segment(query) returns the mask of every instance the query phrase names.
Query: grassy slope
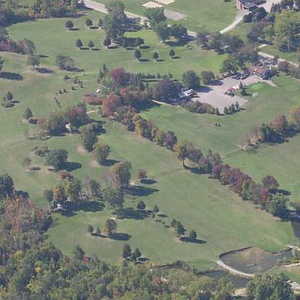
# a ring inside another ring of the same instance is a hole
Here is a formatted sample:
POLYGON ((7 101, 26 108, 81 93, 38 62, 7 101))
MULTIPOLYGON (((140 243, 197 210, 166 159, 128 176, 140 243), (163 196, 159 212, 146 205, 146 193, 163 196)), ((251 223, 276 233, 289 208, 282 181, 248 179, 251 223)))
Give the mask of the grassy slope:
MULTIPOLYGON (((251 203, 244 202, 226 188, 204 176, 194 175, 182 169, 181 165, 175 158, 174 154, 134 135, 129 133, 123 128, 116 125, 107 124, 107 133, 99 138, 110 144, 113 150, 112 159, 132 161, 134 169, 145 168, 157 183, 147 187, 157 190, 141 198, 127 197, 127 205, 135 207, 137 200, 143 199, 149 209, 157 204, 162 212, 166 214, 169 218, 163 218, 168 225, 173 217, 180 220, 188 230, 195 229, 199 234, 199 238, 208 242, 204 244, 179 243, 170 229, 166 229, 161 223, 155 223, 151 218, 145 221, 137 220, 128 220, 118 221, 120 232, 128 233, 132 236, 129 242, 133 247, 139 247, 145 255, 158 262, 166 262, 178 259, 182 259, 195 263, 213 261, 217 260, 217 255, 224 251, 254 244, 267 249, 278 249, 293 239, 289 224, 277 221, 267 214, 254 208, 251 203)), ((69 254, 76 244, 80 244, 90 254, 98 254, 102 257, 114 261, 119 258, 123 242, 90 237, 86 232, 88 224, 103 226, 106 218, 110 215, 108 211, 86 213, 80 212, 74 217, 59 217, 57 226, 53 227, 49 234, 51 239, 69 254)), ((103 166, 98 172, 104 174, 103 166)))

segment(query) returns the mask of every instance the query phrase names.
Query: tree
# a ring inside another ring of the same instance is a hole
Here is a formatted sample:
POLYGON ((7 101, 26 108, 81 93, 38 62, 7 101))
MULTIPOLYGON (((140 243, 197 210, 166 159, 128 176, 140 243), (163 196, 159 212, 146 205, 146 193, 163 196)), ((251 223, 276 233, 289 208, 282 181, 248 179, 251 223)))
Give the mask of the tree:
POLYGON ((125 259, 127 259, 131 257, 132 253, 131 248, 129 244, 124 244, 122 253, 122 257, 125 259))
POLYGON ((117 229, 117 224, 114 219, 109 218, 109 219, 106 220, 105 225, 105 230, 108 236, 111 236, 117 229))
POLYGON ((111 151, 109 145, 105 144, 96 144, 94 152, 96 161, 101 165, 104 164, 108 157, 111 151))
POLYGON ((273 215, 279 217, 283 219, 287 218, 289 213, 286 204, 289 199, 285 196, 282 194, 274 194, 276 195, 272 195, 271 199, 272 200, 267 203, 267 208, 266 206, 267 211, 271 213, 273 215))
POLYGON ((194 71, 190 70, 191 71, 186 71, 182 76, 182 80, 185 87, 189 89, 198 89, 200 86, 200 79, 199 77, 194 71))
POLYGON ((137 248, 136 248, 132 254, 132 257, 135 262, 138 258, 140 258, 142 254, 140 250, 137 248))
POLYGON ((288 281, 290 280, 282 273, 278 274, 273 274, 267 273, 262 275, 258 275, 248 283, 247 289, 248 299, 251 300, 290 300, 294 299, 294 295, 291 286, 288 281))
POLYGON ((2 71, 4 64, 4 60, 0 55, 0 73, 2 71))
POLYGON ((191 232, 190 230, 189 237, 189 238, 191 241, 195 241, 197 238, 197 234, 193 229, 191 232))
POLYGON ((159 53, 158 52, 154 52, 153 55, 153 59, 155 59, 157 61, 159 58, 159 53))
POLYGON ((51 203, 53 200, 54 194, 53 196, 53 191, 51 190, 44 190, 43 195, 45 199, 46 199, 48 203, 51 203))
POLYGON ((146 207, 145 203, 143 201, 139 201, 137 205, 137 209, 142 210, 144 210, 146 207))
POLYGON ((279 186, 279 184, 277 180, 272 176, 269 175, 269 176, 264 177, 262 180, 263 186, 268 189, 271 190, 277 190, 279 186))
POLYGON ((30 56, 32 55, 28 56, 27 61, 27 65, 32 66, 35 70, 35 67, 40 65, 40 56, 38 55, 30 56))
POLYGON ((99 226, 96 227, 95 235, 97 236, 101 236, 101 230, 99 226))
POLYGON ((83 47, 83 43, 82 43, 81 39, 77 39, 76 42, 76 47, 80 49, 83 47))
POLYGON ((230 57, 224 60, 220 71, 224 73, 235 74, 238 70, 238 65, 237 61, 234 58, 230 57))
POLYGON ((173 24, 169 30, 170 34, 178 40, 182 40, 186 38, 188 34, 187 32, 187 28, 185 27, 181 24, 173 24))
POLYGON ((88 230, 88 233, 92 235, 94 230, 93 226, 92 225, 88 225, 87 232, 88 230))
POLYGON ((139 169, 138 172, 137 177, 139 181, 141 181, 147 178, 147 171, 143 169, 139 169))
POLYGON ((80 136, 82 141, 82 143, 85 149, 90 152, 93 150, 94 146, 97 141, 97 137, 96 133, 87 126, 86 126, 82 128, 80 136))
POLYGON ((103 45, 108 48, 111 44, 111 39, 107 37, 106 37, 103 42, 103 45))
POLYGON ((12 178, 12 177, 7 174, 5 174, 0 176, 0 199, 3 199, 12 195, 14 191, 14 182, 12 178))
POLYGON ((166 21, 166 17, 164 13, 164 8, 160 7, 162 8, 147 8, 144 13, 145 17, 149 19, 151 26, 154 26, 162 22, 166 21))
POLYGON ((201 74, 201 76, 203 83, 207 85, 208 84, 209 84, 213 83, 215 79, 215 75, 214 74, 212 71, 203 71, 201 74))
POLYGON ((88 43, 88 47, 91 49, 94 48, 95 45, 93 41, 89 41, 88 43))
POLYGON ((89 19, 86 19, 85 23, 88 28, 89 26, 89 28, 93 26, 93 21, 92 20, 88 18, 89 19))
POLYGON ((33 114, 30 108, 27 107, 24 112, 23 114, 23 118, 26 120, 28 120, 33 117, 33 114))
POLYGON ((128 187, 130 183, 131 173, 131 164, 128 162, 119 162, 112 166, 110 170, 110 175, 112 183, 115 187, 120 188, 126 188, 128 187))
POLYGON ((72 21, 70 20, 69 20, 65 22, 65 28, 69 30, 72 30, 74 27, 74 25, 72 21))
POLYGON ((164 42, 169 38, 170 34, 170 30, 168 26, 168 24, 164 23, 157 23, 153 28, 154 31, 157 35, 160 40, 164 42))
POLYGON ((98 23, 98 25, 101 29, 103 25, 103 21, 102 18, 99 18, 98 23))
POLYGON ((58 149, 56 150, 50 150, 47 155, 46 158, 46 162, 47 164, 52 166, 57 170, 62 169, 64 166, 66 162, 68 157, 68 153, 66 150, 62 149, 58 149))
POLYGON ((137 60, 141 60, 140 59, 142 55, 140 50, 136 49, 134 52, 134 56, 137 60))
POLYGON ((153 211, 154 214, 157 214, 159 211, 159 209, 157 205, 155 205, 152 211, 153 211))
POLYGON ((167 102, 171 102, 173 100, 179 99, 178 98, 181 89, 181 85, 177 82, 176 81, 167 79, 162 79, 164 80, 160 80, 154 88, 154 97, 158 100, 167 102))
POLYGON ((174 58, 176 54, 175 53, 175 52, 172 48, 169 52, 169 56, 172 58, 174 58))
POLYGON ((75 259, 82 260, 85 254, 85 253, 82 248, 78 245, 77 245, 74 250, 74 257, 75 259))
POLYGON ((178 221, 176 224, 176 233, 178 237, 182 236, 185 232, 184 226, 183 226, 181 222, 178 221))
POLYGON ((56 64, 61 70, 65 70, 70 71, 74 70, 75 66, 75 62, 74 61, 71 57, 58 55, 56 58, 56 64))
POLYGON ((118 209, 123 207, 124 199, 124 195, 121 189, 110 187, 108 187, 103 190, 103 200, 108 203, 110 207, 114 208, 118 208, 118 209))

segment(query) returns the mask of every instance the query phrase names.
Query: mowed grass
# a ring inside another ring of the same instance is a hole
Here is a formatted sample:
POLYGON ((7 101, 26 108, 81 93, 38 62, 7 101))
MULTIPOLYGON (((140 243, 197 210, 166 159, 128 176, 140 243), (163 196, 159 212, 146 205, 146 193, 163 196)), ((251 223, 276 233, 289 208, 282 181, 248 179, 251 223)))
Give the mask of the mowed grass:
MULTIPOLYGON (((56 137, 44 142, 26 139, 24 133, 34 129, 23 122, 21 116, 26 107, 30 107, 35 116, 46 116, 49 112, 59 110, 53 99, 59 89, 66 88, 68 93, 58 97, 63 108, 80 101, 82 95, 96 89, 96 74, 100 65, 106 63, 109 67, 126 66, 131 71, 140 71, 165 73, 171 72, 178 76, 195 61, 193 70, 200 71, 205 60, 198 49, 187 50, 179 47, 175 50, 182 58, 175 61, 156 63, 138 63, 132 56, 132 52, 121 49, 93 51, 76 49, 74 45, 78 36, 86 43, 91 39, 100 43, 104 36, 101 31, 84 29, 84 18, 74 20, 80 31, 68 32, 64 29, 65 19, 53 20, 44 20, 15 25, 10 28, 11 37, 20 39, 27 38, 34 41, 40 54, 43 54, 42 65, 51 69, 53 73, 47 75, 38 73, 27 66, 25 56, 1 53, 5 60, 4 72, 15 72, 24 77, 19 81, 0 79, 1 96, 10 90, 20 102, 15 108, 9 109, 0 108, 0 152, 1 170, 9 173, 15 180, 17 188, 28 191, 32 199, 41 206, 48 206, 42 195, 44 189, 52 188, 59 180, 58 175, 50 172, 43 166, 43 162, 32 155, 31 151, 35 145, 46 144, 50 149, 63 148, 69 152, 69 161, 77 163, 77 167, 72 173, 80 179, 93 178, 104 182, 109 167, 96 167, 92 154, 79 152, 80 139, 78 135, 56 137), (71 83, 63 80, 65 74, 54 66, 55 55, 69 55, 75 59, 80 67, 86 70, 81 73, 68 74, 73 77, 78 76, 84 81, 84 88, 71 91, 71 83), (34 163, 42 167, 41 171, 28 173, 22 165, 24 158, 30 156, 34 163), (199 55, 199 60, 192 58, 192 54, 199 55)), ((144 186, 145 191, 143 196, 126 195, 126 207, 135 207, 138 200, 143 200, 150 209, 156 204, 167 217, 162 219, 168 225, 172 218, 180 220, 188 230, 196 230, 201 240, 206 242, 201 244, 181 243, 175 237, 174 232, 152 219, 141 220, 129 219, 118 221, 119 232, 129 234, 131 238, 127 242, 133 247, 139 247, 145 256, 149 257, 153 262, 168 262, 180 259, 205 267, 215 262, 221 252, 242 247, 253 245, 269 250, 277 250, 294 241, 292 230, 289 223, 281 222, 268 214, 257 209, 250 203, 241 200, 232 192, 215 181, 203 176, 192 174, 182 168, 174 153, 153 144, 130 133, 118 124, 105 123, 106 133, 98 138, 112 147, 111 159, 131 161, 134 176, 140 168, 146 169, 150 177, 156 180, 156 184, 144 186)), ((94 212, 79 211, 72 217, 55 216, 55 225, 49 230, 49 238, 67 254, 71 254, 76 244, 80 244, 88 255, 96 254, 99 258, 118 263, 124 241, 115 241, 87 236, 87 224, 103 227, 106 217, 112 216, 110 210, 94 212)), ((223 153, 235 150, 237 132, 232 136, 226 135, 223 126, 220 133, 213 126, 214 116, 192 114, 175 108, 160 107, 149 111, 148 115, 156 118, 155 122, 166 129, 174 130, 179 137, 195 141, 198 136, 197 143, 201 143, 205 149, 212 148, 223 153), (211 137, 205 128, 209 128, 214 136, 211 137)), ((147 55, 151 53, 154 46, 167 55, 170 48, 155 42, 155 35, 145 30, 141 34, 146 36, 146 43, 153 44, 147 55)), ((229 132, 238 129, 229 127, 232 121, 236 128, 251 109, 243 113, 224 118, 228 123, 229 132)), ((207 53, 213 65, 221 57, 207 53)), ((295 101, 289 98, 283 100, 288 103, 295 101)), ((287 106, 277 104, 281 110, 287 106)), ((256 97, 253 102, 261 101, 256 97)))
POLYGON ((254 152, 245 152, 240 150, 239 146, 244 144, 248 135, 256 126, 273 119, 280 114, 287 114, 291 109, 300 105, 300 101, 299 97, 300 87, 298 81, 288 77, 282 76, 274 79, 277 87, 272 87, 265 84, 259 84, 255 85, 249 90, 254 97, 250 97, 244 111, 233 115, 220 117, 206 114, 202 115, 187 112, 181 108, 170 107, 164 106, 155 108, 144 113, 145 117, 154 121, 155 124, 166 130, 173 130, 181 140, 186 140, 191 141, 206 150, 211 149, 218 152, 223 156, 224 160, 234 166, 239 167, 259 181, 266 175, 274 175, 279 181, 284 188, 292 192, 291 200, 295 201, 299 201, 299 176, 297 176, 300 165, 297 155, 300 144, 300 136, 292 137, 288 143, 270 146, 262 145, 254 152), (213 124, 220 122, 222 127, 217 127, 213 124))
MULTIPOLYGON (((206 0, 188 0, 190 1, 182 0, 174 0, 176 1, 168 5, 162 5, 167 9, 172 10, 181 13, 186 16, 186 17, 177 22, 187 26, 189 30, 197 31, 204 28, 212 32, 221 30, 231 24, 234 20, 236 14, 236 10, 235 6, 234 1, 220 1, 214 0, 210 1, 206 0)), ((150 1, 147 0, 124 0, 124 3, 128 11, 136 13, 140 15, 144 15, 145 8, 142 5, 150 1)), ((99 2, 105 4, 110 2, 112 0, 96 0, 99 2)))
MULTIPOLYGON (((251 203, 242 201, 233 193, 215 181, 203 176, 193 174, 183 169, 173 153, 136 136, 117 124, 106 123, 106 133, 99 139, 109 144, 112 148, 111 158, 118 160, 128 160, 132 163, 134 175, 139 168, 147 169, 149 177, 157 181, 152 185, 143 185, 147 189, 144 196, 135 197, 127 195, 125 207, 135 207, 138 200, 143 200, 149 209, 153 208, 155 204, 159 206, 161 213, 166 214, 166 218, 161 218, 166 224, 170 224, 172 218, 180 220, 188 230, 195 229, 204 244, 183 243, 178 241, 173 230, 167 228, 160 223, 155 222, 151 217, 144 220, 127 219, 118 221, 118 232, 129 234, 131 238, 127 242, 133 247, 139 247, 145 256, 150 258, 154 262, 164 263, 180 259, 202 266, 207 266, 216 261, 219 254, 225 251, 250 245, 255 245, 270 250, 279 249, 294 239, 290 224, 276 220, 268 214, 255 208, 251 203)), ((58 217, 55 225, 49 232, 50 239, 70 255, 76 244, 80 244, 89 255, 95 254, 103 259, 115 262, 119 260, 124 242, 94 237, 87 234, 87 225, 99 226, 103 229, 106 218, 112 216, 110 211, 105 210, 101 212, 78 212, 74 217, 58 217)), ((106 167, 96 168, 100 179, 107 171, 106 167)), ((89 173, 95 172, 89 168, 89 173)), ((89 165, 85 164, 83 168, 89 165)))
MULTIPOLYGON (((78 67, 83 68, 86 72, 77 75, 84 76, 90 75, 95 78, 100 66, 105 63, 109 68, 119 67, 123 67, 129 71, 166 74, 171 73, 176 77, 180 79, 183 72, 192 69, 198 72, 205 70, 212 70, 218 73, 222 63, 226 56, 218 55, 211 51, 200 50, 195 44, 191 44, 190 47, 185 46, 171 47, 159 41, 155 33, 149 30, 139 31, 141 32, 128 33, 128 36, 143 38, 149 49, 141 49, 142 54, 142 58, 148 60, 144 62, 138 62, 134 57, 134 51, 121 48, 108 50, 103 45, 105 34, 103 30, 89 30, 85 25, 86 16, 78 19, 71 19, 79 30, 75 31, 69 31, 65 30, 64 25, 67 19, 56 19, 38 20, 34 22, 28 22, 11 26, 9 30, 12 37, 20 40, 26 38, 31 40, 36 44, 39 54, 46 56, 42 60, 43 64, 51 66, 55 63, 55 59, 57 55, 67 55, 72 57, 75 61, 78 67), (91 39, 99 50, 80 50, 74 46, 77 39, 81 39, 86 47, 91 39), (171 59, 168 54, 173 47, 179 59, 171 59), (153 54, 156 50, 159 54, 162 61, 156 62, 153 58, 153 54)), ((96 24, 100 15, 101 14, 91 13, 88 17, 92 18, 96 24)))

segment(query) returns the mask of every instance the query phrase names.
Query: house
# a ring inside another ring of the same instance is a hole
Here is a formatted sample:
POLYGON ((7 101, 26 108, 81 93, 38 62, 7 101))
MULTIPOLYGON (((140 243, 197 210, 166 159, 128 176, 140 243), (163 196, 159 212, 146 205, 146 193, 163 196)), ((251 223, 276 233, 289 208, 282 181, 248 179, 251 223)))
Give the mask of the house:
POLYGON ((274 72, 270 67, 262 66, 255 66, 251 68, 250 69, 250 70, 252 74, 257 76, 264 80, 267 80, 274 76, 275 73, 274 72))

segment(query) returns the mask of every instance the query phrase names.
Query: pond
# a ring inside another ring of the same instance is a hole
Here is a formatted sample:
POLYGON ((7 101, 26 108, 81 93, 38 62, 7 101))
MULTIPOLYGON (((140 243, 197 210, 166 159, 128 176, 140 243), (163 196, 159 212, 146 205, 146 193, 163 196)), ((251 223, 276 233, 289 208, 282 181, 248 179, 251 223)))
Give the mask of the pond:
POLYGON ((271 252, 265 251, 259 248, 253 247, 243 249, 229 252, 228 252, 220 256, 220 259, 227 265, 239 271, 250 274, 262 273, 271 269, 275 266, 279 264, 283 261, 292 257, 293 255, 291 249, 287 249, 279 252, 271 252))

